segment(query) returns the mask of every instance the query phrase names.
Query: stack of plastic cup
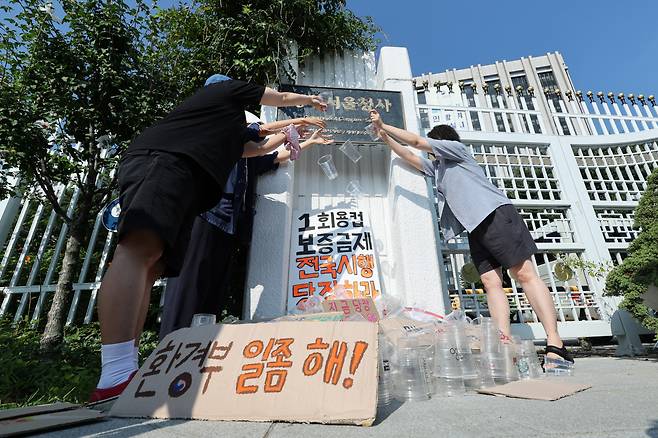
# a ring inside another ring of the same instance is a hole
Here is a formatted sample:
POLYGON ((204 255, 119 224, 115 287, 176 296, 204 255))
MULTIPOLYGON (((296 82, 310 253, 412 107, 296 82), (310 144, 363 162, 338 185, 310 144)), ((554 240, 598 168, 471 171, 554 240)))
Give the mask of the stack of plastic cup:
POLYGON ((458 358, 461 367, 464 384, 467 389, 475 389, 480 387, 478 380, 479 374, 474 355, 471 350, 469 339, 466 331, 467 323, 463 321, 452 321, 445 325, 449 333, 455 336, 455 343, 458 353, 458 358))
POLYGON ((518 352, 517 368, 518 370, 520 379, 534 379, 542 377, 543 373, 539 361, 535 346, 533 340, 519 340, 517 344, 518 352))
POLYGON ((503 347, 500 338, 500 333, 494 321, 490 318, 481 318, 480 327, 481 327, 480 344, 481 351, 480 356, 480 374, 481 378, 488 382, 492 380, 497 383, 502 383, 506 382, 506 362, 503 351, 503 347))
POLYGON ((461 363, 463 358, 457 346, 457 339, 455 333, 455 326, 451 324, 446 324, 437 335, 434 362, 434 393, 438 395, 454 396, 464 394, 465 390, 462 367, 461 363))
POLYGON ((399 339, 398 343, 396 368, 395 377, 395 397, 401 401, 417 401, 428 400, 430 397, 430 387, 432 380, 432 375, 430 367, 431 363, 429 356, 431 351, 431 347, 427 345, 423 345, 416 336, 407 336, 399 339))
POLYGON ((394 374, 393 365, 393 347, 384 336, 380 334, 379 337, 379 359, 378 364, 379 368, 378 381, 378 406, 384 406, 389 405, 393 397, 394 388, 393 379, 394 374))
POLYGON ((514 381, 519 380, 519 372, 517 366, 518 357, 517 354, 517 349, 516 345, 512 342, 511 342, 501 344, 501 350, 504 363, 504 373, 502 378, 500 379, 502 383, 506 383, 514 381))

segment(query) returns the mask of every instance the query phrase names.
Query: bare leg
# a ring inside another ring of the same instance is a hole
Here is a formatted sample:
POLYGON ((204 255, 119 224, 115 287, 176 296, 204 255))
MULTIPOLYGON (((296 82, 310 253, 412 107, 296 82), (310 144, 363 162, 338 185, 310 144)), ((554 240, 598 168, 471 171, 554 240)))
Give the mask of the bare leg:
POLYGON ((150 280, 149 274, 160 258, 163 250, 163 244, 160 238, 152 232, 145 230, 126 235, 117 246, 112 263, 106 273, 101 286, 98 307, 101 330, 101 340, 103 344, 114 344, 128 341, 134 338, 139 321, 147 287, 150 280))
POLYGON ((492 317, 503 334, 508 337, 511 336, 511 329, 509 315, 509 305, 506 294, 503 289, 502 274, 501 267, 487 272, 481 275, 481 279, 483 283, 486 292, 489 311, 492 317))
MULTIPOLYGON (((559 335, 557 327, 557 318, 555 310, 555 306, 548 289, 535 270, 531 260, 529 259, 509 269, 511 273, 519 282, 523 288, 525 294, 543 326, 547 335, 547 345, 553 345, 557 347, 562 347, 563 343, 559 335)), ((560 357, 550 352, 548 356, 556 358, 560 357)))
POLYGON ((141 305, 139 319, 137 324, 135 327, 135 346, 139 346, 141 336, 148 313, 151 292, 154 284, 164 271, 164 268, 159 261, 148 273, 147 281, 141 305))

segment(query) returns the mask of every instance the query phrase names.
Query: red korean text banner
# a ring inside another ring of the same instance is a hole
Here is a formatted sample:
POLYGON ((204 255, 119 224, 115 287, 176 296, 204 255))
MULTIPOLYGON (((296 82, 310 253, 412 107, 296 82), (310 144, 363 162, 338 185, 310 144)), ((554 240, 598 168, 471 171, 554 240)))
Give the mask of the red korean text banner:
POLYGON ((340 285, 341 298, 378 297, 381 293, 381 287, 374 244, 374 238, 365 212, 355 209, 336 209, 327 211, 297 212, 294 217, 289 281, 288 312, 295 313, 304 302, 313 296, 326 300, 340 285))

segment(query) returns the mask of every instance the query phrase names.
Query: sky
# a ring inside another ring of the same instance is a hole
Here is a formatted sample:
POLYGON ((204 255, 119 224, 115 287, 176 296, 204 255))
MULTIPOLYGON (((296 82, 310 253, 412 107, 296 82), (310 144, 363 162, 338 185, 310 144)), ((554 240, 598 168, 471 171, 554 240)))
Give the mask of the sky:
POLYGON ((495 61, 517 59, 523 56, 538 56, 557 51, 563 55, 576 89, 633 94, 658 95, 658 0, 471 0, 467 1, 421 0, 347 0, 347 6, 359 16, 370 15, 382 29, 380 46, 403 46, 408 48, 414 76, 425 73, 464 68, 479 64, 489 64, 495 61))
MULTIPOLYGON (((564 57, 576 89, 630 94, 658 95, 658 30, 655 25, 658 18, 658 0, 430 0, 347 0, 347 6, 359 16, 371 16, 382 29, 378 36, 381 46, 403 46, 408 47, 413 75, 463 68, 478 64, 488 64, 502 60, 513 60, 525 56, 540 56, 548 52, 560 52, 564 57)), ((160 0, 160 5, 169 6, 185 0, 160 0)))

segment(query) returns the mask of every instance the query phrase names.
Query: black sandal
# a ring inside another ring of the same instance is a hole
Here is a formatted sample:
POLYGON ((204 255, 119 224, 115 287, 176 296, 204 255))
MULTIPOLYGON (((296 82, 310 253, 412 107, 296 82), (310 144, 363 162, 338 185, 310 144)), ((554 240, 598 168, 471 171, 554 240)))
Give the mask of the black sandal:
POLYGON ((551 353, 555 354, 559 356, 564 360, 571 363, 575 363, 573 358, 568 351, 564 346, 560 347, 562 348, 551 345, 547 345, 546 348, 545 352, 546 354, 551 353))

